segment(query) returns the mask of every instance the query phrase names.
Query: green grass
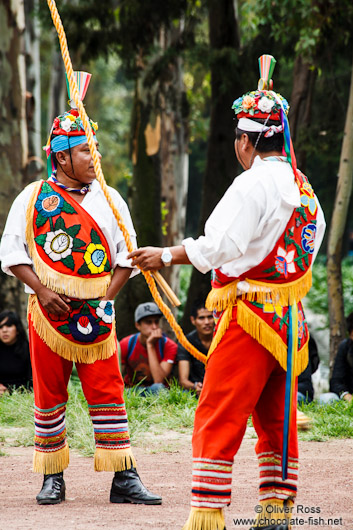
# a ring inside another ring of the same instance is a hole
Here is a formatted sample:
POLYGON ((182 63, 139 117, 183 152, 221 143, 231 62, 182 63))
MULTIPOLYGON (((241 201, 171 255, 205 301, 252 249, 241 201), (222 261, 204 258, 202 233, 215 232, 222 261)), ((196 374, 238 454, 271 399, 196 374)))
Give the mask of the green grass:
POLYGON ((304 414, 312 418, 313 422, 311 429, 307 431, 299 431, 299 439, 309 441, 326 441, 331 438, 353 438, 353 402, 349 404, 344 401, 338 401, 328 405, 320 405, 315 401, 311 403, 300 407, 304 414))
MULTIPOLYGON (((140 398, 138 388, 124 393, 129 420, 130 434, 133 445, 144 446, 154 453, 174 451, 179 442, 185 443, 185 434, 191 436, 197 399, 192 393, 183 392, 177 384, 173 383, 169 391, 163 391, 158 395, 152 395, 140 398)), ((33 423, 33 393, 15 391, 11 394, 4 394, 0 399, 0 443, 5 445, 2 449, 6 450, 6 445, 27 446, 33 445, 34 428, 33 423)), ((331 405, 321 406, 315 402, 301 407, 302 411, 313 420, 312 428, 308 431, 299 431, 299 440, 314 441, 325 441, 331 438, 353 438, 353 404, 340 401, 331 405)), ((94 452, 94 444, 93 431, 87 405, 82 392, 80 383, 74 380, 69 383, 69 399, 67 409, 67 433, 70 447, 85 456, 92 456, 94 452)), ((5 453, 0 449, 0 457, 5 453)))

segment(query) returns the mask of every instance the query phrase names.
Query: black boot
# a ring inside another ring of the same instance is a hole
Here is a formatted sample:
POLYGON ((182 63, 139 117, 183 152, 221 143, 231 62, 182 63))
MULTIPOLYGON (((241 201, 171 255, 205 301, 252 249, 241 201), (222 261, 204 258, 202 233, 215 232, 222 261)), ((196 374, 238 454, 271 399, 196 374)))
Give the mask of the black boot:
POLYGON ((289 530, 289 526, 286 524, 272 524, 268 526, 253 526, 249 529, 252 530, 289 530))
POLYGON ((37 503, 41 505, 54 504, 60 503, 65 500, 65 483, 63 477, 63 472, 60 473, 44 475, 44 479, 42 488, 40 492, 36 497, 37 503))
POLYGON ((110 502, 115 503, 131 503, 153 505, 158 505, 162 503, 162 498, 148 491, 142 483, 138 474, 135 468, 131 468, 120 472, 116 472, 113 480, 110 495, 110 502))

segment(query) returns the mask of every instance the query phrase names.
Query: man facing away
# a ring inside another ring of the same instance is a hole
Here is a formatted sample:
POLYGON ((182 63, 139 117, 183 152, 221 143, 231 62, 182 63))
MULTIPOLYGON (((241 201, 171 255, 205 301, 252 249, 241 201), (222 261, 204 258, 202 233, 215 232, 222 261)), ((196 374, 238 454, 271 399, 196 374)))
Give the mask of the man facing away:
POLYGON ((148 247, 131 252, 132 263, 148 271, 172 264, 191 263, 204 274, 213 268, 212 288, 206 305, 216 313, 216 332, 209 352, 204 384, 196 411, 193 438, 193 461, 191 513, 183 530, 223 530, 225 526, 223 508, 230 504, 233 460, 240 446, 250 413, 258 436, 256 448, 260 472, 259 503, 261 511, 253 529, 288 530, 297 488, 298 466, 298 447, 296 421, 296 376, 305 369, 308 359, 308 330, 300 300, 309 290, 311 283, 311 265, 322 241, 325 225, 322 210, 307 179, 296 167, 287 119, 288 103, 272 90, 272 76, 275 60, 270 56, 261 56, 260 61, 260 78, 258 89, 239 98, 232 104, 238 120, 234 147, 236 156, 244 170, 233 182, 206 222, 204 235, 195 240, 188 237, 181 245, 166 249, 148 247))
MULTIPOLYGON (((35 444, 33 470, 44 475, 42 490, 36 497, 38 504, 56 504, 66 499, 63 472, 69 463, 69 450, 66 437, 65 413, 68 396, 67 387, 73 364, 75 362, 94 428, 95 444, 94 466, 96 471, 110 471, 115 473, 110 494, 110 501, 116 503, 126 502, 152 504, 160 504, 162 498, 148 491, 141 482, 135 468, 135 460, 131 450, 127 418, 123 396, 123 381, 119 370, 114 312, 114 298, 131 275, 135 273, 126 257, 127 251, 124 239, 101 187, 97 181, 85 132, 77 110, 73 109, 54 119, 47 150, 49 180, 36 182, 26 187, 15 200, 11 208, 1 242, 0 255, 3 271, 20 279, 25 285, 26 292, 30 294, 28 316, 35 409, 35 444)), ((136 246, 136 236, 127 206, 117 191, 109 187, 112 199, 123 219, 134 246, 136 246)), ((93 134, 97 128, 96 123, 90 122, 93 134)))
POLYGON ((137 306, 134 316, 137 333, 126 337, 120 341, 122 370, 125 384, 129 387, 138 384, 141 391, 141 395, 145 395, 149 393, 157 393, 162 389, 166 388, 167 380, 171 373, 175 360, 177 351, 177 347, 176 343, 164 335, 160 326, 160 320, 163 314, 154 302, 146 302, 137 306))
MULTIPOLYGON (((196 328, 186 336, 190 343, 206 356, 211 345, 214 328, 214 321, 213 314, 205 306, 205 300, 197 299, 192 306, 190 317, 191 323, 196 328)), ((195 390, 198 397, 201 393, 205 372, 205 364, 192 356, 183 346, 179 345, 177 355, 179 382, 182 387, 187 390, 195 390)))

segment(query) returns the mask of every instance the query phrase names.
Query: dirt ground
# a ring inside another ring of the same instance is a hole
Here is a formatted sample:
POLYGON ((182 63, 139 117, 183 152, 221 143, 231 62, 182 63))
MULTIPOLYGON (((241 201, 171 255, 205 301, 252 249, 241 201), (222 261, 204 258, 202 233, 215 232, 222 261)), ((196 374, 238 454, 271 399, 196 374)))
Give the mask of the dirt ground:
MULTIPOLYGON (((41 486, 42 476, 31 473, 32 448, 0 447, 8 455, 0 457, 0 530, 49 530, 57 528, 61 530, 94 530, 98 529, 127 530, 157 529, 180 530, 188 515, 191 477, 191 451, 190 436, 181 436, 174 448, 169 452, 157 452, 149 448, 135 447, 134 452, 138 462, 139 473, 146 486, 163 496, 162 506, 114 505, 109 503, 109 493, 112 475, 108 473, 94 473, 92 458, 85 458, 71 452, 71 463, 65 474, 67 500, 59 506, 36 506, 35 497, 41 486)), ((300 473, 299 492, 293 517, 297 517, 296 530, 326 529, 353 530, 353 458, 353 439, 324 442, 300 442, 300 473)), ((236 458, 233 470, 233 493, 231 506, 226 509, 227 530, 241 530, 249 528, 250 524, 240 523, 236 518, 254 517, 257 494, 257 465, 254 451, 255 439, 245 439, 236 458)))

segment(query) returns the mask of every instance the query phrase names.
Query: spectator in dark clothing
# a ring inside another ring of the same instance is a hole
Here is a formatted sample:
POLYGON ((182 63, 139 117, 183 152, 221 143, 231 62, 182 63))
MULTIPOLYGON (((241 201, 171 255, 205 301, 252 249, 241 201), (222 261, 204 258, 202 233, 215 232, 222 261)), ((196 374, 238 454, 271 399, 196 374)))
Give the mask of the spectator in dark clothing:
POLYGON ((0 313, 0 395, 8 389, 23 387, 30 388, 32 384, 32 375, 29 350, 29 346, 27 336, 21 321, 16 313, 11 311, 4 311, 0 313))
POLYGON ((330 382, 330 392, 320 396, 320 402, 324 404, 342 399, 348 402, 352 402, 353 386, 353 312, 346 318, 349 337, 340 343, 337 354, 335 358, 332 375, 330 382))
POLYGON ((330 391, 338 395, 342 399, 343 399, 351 403, 353 391, 353 311, 347 318, 347 323, 349 338, 340 343, 334 364, 332 376, 330 383, 330 391))
MULTIPOLYGON (((192 307, 190 319, 195 329, 187 335, 187 339, 202 353, 207 354, 213 338, 214 324, 213 314, 205 308, 205 300, 197 300, 192 307)), ((197 395, 201 393, 205 371, 205 365, 187 352, 183 346, 179 345, 177 354, 178 372, 180 385, 187 390, 195 390, 197 395)))
POLYGON ((305 370, 299 375, 298 380, 298 392, 297 396, 298 404, 309 403, 313 401, 314 395, 314 391, 312 381, 312 374, 315 373, 319 365, 320 361, 318 353, 317 345, 313 337, 310 337, 308 346, 309 350, 309 359, 308 364, 305 370))

